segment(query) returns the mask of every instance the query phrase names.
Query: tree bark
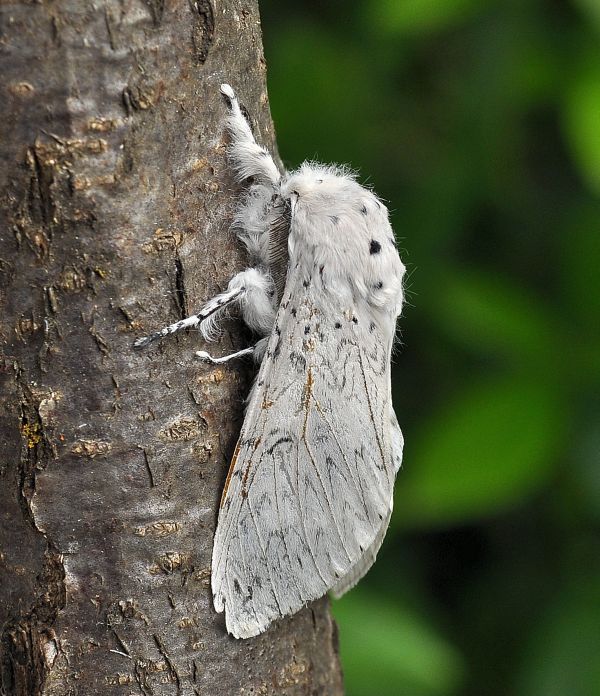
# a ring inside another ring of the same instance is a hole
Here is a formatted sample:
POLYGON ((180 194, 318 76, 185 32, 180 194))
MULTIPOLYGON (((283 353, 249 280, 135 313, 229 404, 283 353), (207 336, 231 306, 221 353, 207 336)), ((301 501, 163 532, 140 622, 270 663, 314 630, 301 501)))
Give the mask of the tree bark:
MULTIPOLYGON (((334 625, 324 599, 253 640, 237 641, 226 635, 223 618, 213 611, 209 584, 212 541, 220 493, 243 414, 243 402, 249 386, 249 365, 209 367, 194 360, 193 351, 204 347, 197 333, 174 337, 142 353, 131 352, 132 340, 194 311, 244 265, 244 257, 228 228, 238 190, 227 168, 220 82, 229 81, 237 89, 260 139, 272 149, 274 138, 268 107, 258 11, 255 0, 43 0, 2 4, 0 48, 2 81, 0 319, 2 401, 0 405, 0 559, 1 693, 7 696, 123 694, 342 694, 334 625)), ((234 320, 213 353, 241 348, 249 339, 234 320)))

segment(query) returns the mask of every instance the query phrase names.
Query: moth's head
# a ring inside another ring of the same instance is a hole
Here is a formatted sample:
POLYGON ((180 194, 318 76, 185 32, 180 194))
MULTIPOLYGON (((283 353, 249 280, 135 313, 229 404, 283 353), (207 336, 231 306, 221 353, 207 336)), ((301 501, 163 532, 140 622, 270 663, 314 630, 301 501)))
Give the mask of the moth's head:
POLYGON ((292 214, 298 209, 314 215, 331 213, 340 203, 351 198, 360 187, 355 180, 355 176, 352 172, 341 167, 320 165, 306 162, 301 165, 299 169, 289 174, 281 184, 281 196, 291 204, 292 214))

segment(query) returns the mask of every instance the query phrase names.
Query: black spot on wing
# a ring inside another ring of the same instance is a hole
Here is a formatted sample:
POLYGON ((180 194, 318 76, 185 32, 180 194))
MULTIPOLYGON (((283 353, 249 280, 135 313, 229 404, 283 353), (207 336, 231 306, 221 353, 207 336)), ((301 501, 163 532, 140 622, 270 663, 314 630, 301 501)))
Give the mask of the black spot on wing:
POLYGON ((369 250, 371 255, 378 254, 381 250, 381 244, 377 241, 373 239, 370 242, 369 250))

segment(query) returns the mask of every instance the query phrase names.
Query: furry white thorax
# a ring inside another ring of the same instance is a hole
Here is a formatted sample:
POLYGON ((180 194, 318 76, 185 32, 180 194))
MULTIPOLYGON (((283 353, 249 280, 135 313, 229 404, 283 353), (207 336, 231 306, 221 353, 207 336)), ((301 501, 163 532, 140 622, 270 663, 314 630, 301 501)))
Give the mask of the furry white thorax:
POLYGON ((402 282, 404 268, 396 251, 394 235, 388 219, 388 210, 374 194, 357 183, 354 176, 345 169, 306 162, 296 171, 289 174, 281 184, 281 194, 284 199, 296 192, 297 198, 292 217, 289 242, 290 264, 296 259, 307 266, 304 270, 310 276, 314 267, 318 268, 324 290, 350 302, 367 304, 382 321, 389 317, 394 325, 403 301, 402 282), (379 251, 371 253, 371 243, 379 246, 379 251), (346 297, 349 290, 352 298, 346 297))
MULTIPOLYGON (((305 162, 296 170, 286 174, 268 185, 260 183, 252 185, 237 209, 233 225, 254 261, 268 268, 269 223, 273 213, 273 201, 279 198, 292 209, 288 243, 289 266, 299 264, 306 278, 317 284, 344 311, 370 312, 391 337, 403 302, 402 280, 405 269, 396 251, 394 235, 389 221, 387 208, 374 194, 356 182, 355 175, 345 168, 305 162)), ((263 302, 243 318, 253 327, 272 326, 274 312, 263 293, 263 302), (265 312, 264 322, 256 315, 265 312)), ((264 281, 259 289, 255 288, 256 276, 247 279, 241 274, 230 281, 230 289, 246 281, 253 292, 269 292, 264 281)), ((233 144, 231 152, 232 159, 248 157, 248 147, 239 152, 233 144)), ((241 171, 248 171, 245 164, 241 171)))

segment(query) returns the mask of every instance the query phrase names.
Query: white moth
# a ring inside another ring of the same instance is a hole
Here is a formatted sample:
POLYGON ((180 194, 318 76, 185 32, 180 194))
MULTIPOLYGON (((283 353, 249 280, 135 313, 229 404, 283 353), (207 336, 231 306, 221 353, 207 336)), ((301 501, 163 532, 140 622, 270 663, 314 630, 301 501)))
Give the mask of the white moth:
POLYGON ((215 610, 225 612, 227 631, 239 639, 261 634, 275 619, 292 614, 329 591, 337 598, 353 586, 370 568, 382 543, 392 513, 394 480, 402 459, 403 439, 391 403, 390 360, 396 325, 403 301, 402 279, 404 272, 384 204, 343 168, 304 162, 297 171, 280 173, 270 153, 256 143, 233 89, 225 84, 220 87, 230 106, 227 126, 231 140, 229 155, 239 181, 252 180, 238 210, 233 226, 257 265, 234 276, 225 291, 206 304, 199 313, 134 343, 137 348, 184 328, 198 326, 208 340, 214 335, 216 317, 227 307, 238 305, 248 326, 261 337, 255 345, 219 359, 198 351, 201 358, 218 364, 251 353, 261 365, 248 401, 245 419, 222 494, 212 557, 212 588, 215 610))

